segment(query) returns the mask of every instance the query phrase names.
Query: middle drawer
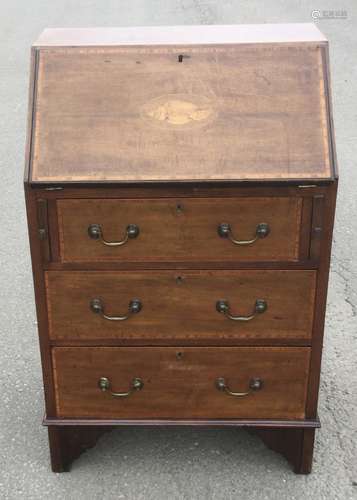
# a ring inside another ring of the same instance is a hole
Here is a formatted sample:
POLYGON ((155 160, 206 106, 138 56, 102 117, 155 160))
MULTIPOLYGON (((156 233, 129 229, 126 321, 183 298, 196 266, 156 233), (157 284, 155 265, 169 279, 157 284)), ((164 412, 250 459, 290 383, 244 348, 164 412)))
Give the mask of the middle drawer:
POLYGON ((316 278, 316 272, 311 270, 268 270, 206 271, 170 271, 117 272, 107 271, 50 271, 46 273, 46 288, 50 338, 54 340, 94 340, 113 339, 122 341, 136 339, 145 343, 166 342, 173 343, 177 340, 201 340, 214 342, 235 341, 248 341, 294 343, 309 343, 312 331, 316 278))

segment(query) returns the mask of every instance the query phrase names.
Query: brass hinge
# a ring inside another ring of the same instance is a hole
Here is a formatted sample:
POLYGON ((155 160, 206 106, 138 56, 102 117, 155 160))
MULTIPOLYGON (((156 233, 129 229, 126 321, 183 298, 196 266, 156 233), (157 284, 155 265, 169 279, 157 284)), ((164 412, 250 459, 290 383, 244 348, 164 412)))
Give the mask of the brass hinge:
POLYGON ((323 194, 313 196, 312 217, 311 235, 310 244, 310 259, 317 261, 320 257, 321 245, 323 234, 323 226, 325 198, 323 194))
POLYGON ((41 242, 41 249, 42 257, 43 261, 48 262, 50 259, 49 232, 48 234, 48 211, 47 200, 43 199, 37 199, 37 212, 38 232, 39 238, 41 242))
POLYGON ((41 241, 45 240, 47 237, 47 230, 44 228, 39 228, 38 233, 39 233, 39 237, 41 241))

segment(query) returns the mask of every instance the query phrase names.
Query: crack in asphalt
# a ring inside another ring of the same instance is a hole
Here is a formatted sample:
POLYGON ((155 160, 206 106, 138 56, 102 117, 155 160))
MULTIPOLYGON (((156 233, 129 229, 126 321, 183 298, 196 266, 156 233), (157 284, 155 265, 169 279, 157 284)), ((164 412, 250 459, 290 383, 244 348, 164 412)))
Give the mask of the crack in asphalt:
POLYGON ((350 306, 353 318, 357 316, 357 305, 356 305, 351 297, 354 291, 350 283, 350 279, 346 277, 343 273, 344 270, 345 271, 350 273, 350 270, 345 269, 343 265, 339 262, 335 262, 334 264, 340 267, 343 271, 342 271, 337 268, 333 267, 331 268, 331 272, 336 274, 340 277, 343 282, 344 286, 344 299, 346 303, 350 306))

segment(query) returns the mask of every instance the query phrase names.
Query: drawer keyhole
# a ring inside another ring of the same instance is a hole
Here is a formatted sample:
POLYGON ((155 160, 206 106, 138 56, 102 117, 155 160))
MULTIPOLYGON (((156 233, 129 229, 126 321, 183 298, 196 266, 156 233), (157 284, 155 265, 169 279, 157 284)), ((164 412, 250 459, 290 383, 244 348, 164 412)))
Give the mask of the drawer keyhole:
POLYGON ((179 215, 183 213, 184 209, 184 207, 182 203, 177 203, 176 206, 176 213, 179 215))
POLYGON ((176 284, 178 285, 182 285, 183 283, 184 278, 181 276, 177 276, 175 282, 176 280, 176 284))

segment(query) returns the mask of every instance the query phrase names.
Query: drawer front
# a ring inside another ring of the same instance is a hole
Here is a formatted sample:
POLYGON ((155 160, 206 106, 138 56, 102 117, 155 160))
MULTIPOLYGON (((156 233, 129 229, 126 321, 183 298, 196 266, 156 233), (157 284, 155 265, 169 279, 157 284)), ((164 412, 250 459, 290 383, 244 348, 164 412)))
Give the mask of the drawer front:
POLYGON ((264 198, 250 198, 160 199, 124 200, 123 199, 57 200, 59 226, 60 256, 62 262, 90 262, 117 261, 121 262, 202 261, 295 261, 299 259, 299 248, 302 205, 302 199, 297 197, 268 197, 264 198), (123 243, 118 245, 109 245, 105 243, 123 243))
POLYGON ((235 418, 302 419, 305 415, 305 404, 310 354, 310 348, 252 348, 248 347, 224 348, 162 348, 58 347, 53 349, 53 360, 58 417, 129 418, 235 418), (113 396, 111 392, 130 393, 125 396, 113 396), (230 395, 227 391, 246 394, 239 396, 230 395))
POLYGON ((122 339, 140 339, 144 341, 173 341, 181 339, 192 339, 215 342, 230 339, 235 341, 251 339, 269 342, 273 339, 286 342, 311 339, 315 292, 316 272, 311 270, 286 271, 274 270, 242 270, 238 271, 191 271, 187 272, 169 271, 117 272, 105 271, 50 271, 46 273, 46 282, 50 332, 51 339, 122 339))

